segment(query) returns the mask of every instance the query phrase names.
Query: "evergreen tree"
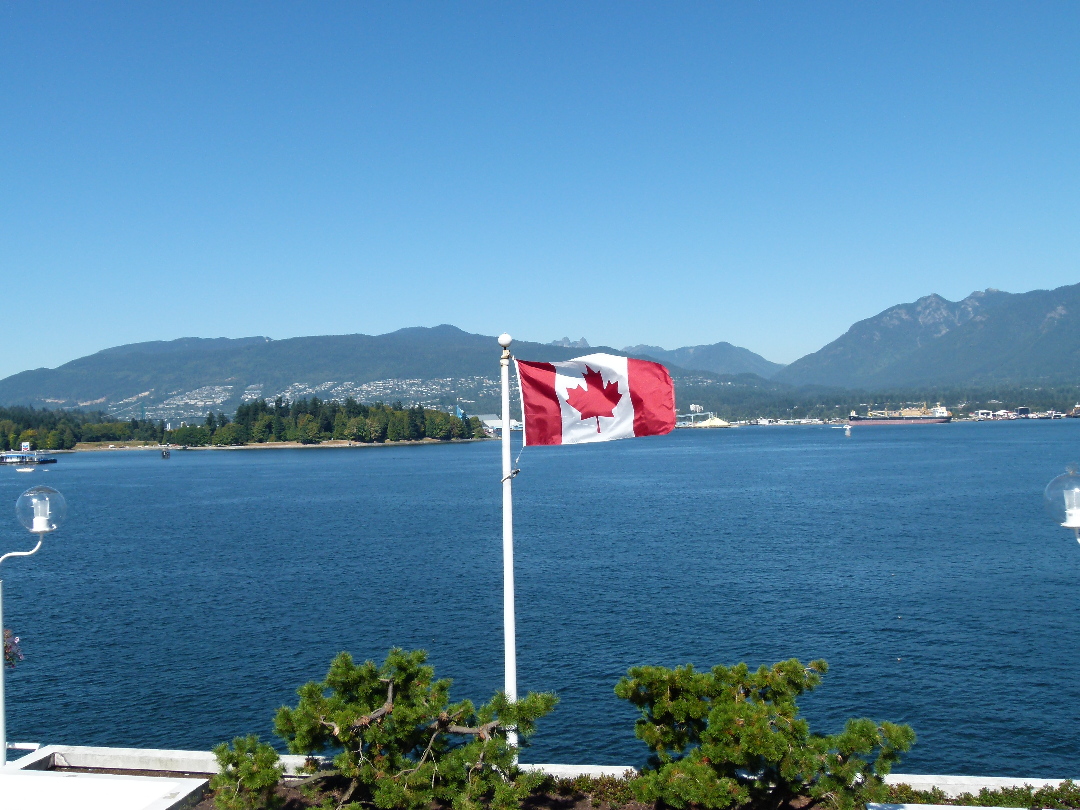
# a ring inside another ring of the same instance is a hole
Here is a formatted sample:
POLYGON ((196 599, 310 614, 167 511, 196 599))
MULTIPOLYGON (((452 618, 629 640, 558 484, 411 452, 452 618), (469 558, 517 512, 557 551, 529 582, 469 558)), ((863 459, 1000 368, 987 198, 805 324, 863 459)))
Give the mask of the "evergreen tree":
POLYGON ((409 652, 394 648, 380 667, 371 660, 358 665, 346 651, 335 657, 324 681, 307 683, 296 691, 300 698, 296 708, 282 707, 275 718, 275 730, 295 755, 334 752, 332 776, 346 777, 347 785, 336 806, 425 810, 433 806, 452 806, 461 810, 477 810, 488 806, 502 810, 516 808, 544 780, 543 774, 516 769, 516 749, 508 744, 508 732, 514 728, 523 742, 531 736, 538 719, 552 711, 558 699, 550 693, 529 693, 513 704, 501 692, 485 705, 476 707, 469 701, 450 703, 450 680, 436 678, 423 650, 409 652))
POLYGON ((652 751, 649 766, 633 784, 640 800, 676 808, 697 807, 719 810, 748 805, 756 807, 784 807, 797 797, 808 797, 835 810, 852 810, 869 802, 885 801, 886 789, 883 779, 902 753, 910 749, 916 738, 910 726, 860 719, 849 720, 839 735, 811 734, 808 722, 799 716, 797 697, 817 687, 828 665, 821 660, 805 665, 793 659, 751 672, 745 664, 699 672, 690 664, 672 669, 656 666, 636 666, 615 686, 616 695, 639 707, 641 714, 635 725, 636 734, 652 751))
POLYGON ((335 430, 336 418, 338 407, 336 402, 326 402, 320 407, 318 415, 319 431, 322 433, 332 437, 335 430))
POLYGON ((350 419, 357 417, 366 417, 367 413, 366 414, 367 409, 350 396, 346 400, 344 404, 344 409, 347 417, 350 419))
POLYGON ((425 413, 422 405, 418 404, 406 411, 406 438, 413 440, 418 440, 425 437, 425 430, 426 424, 425 413))

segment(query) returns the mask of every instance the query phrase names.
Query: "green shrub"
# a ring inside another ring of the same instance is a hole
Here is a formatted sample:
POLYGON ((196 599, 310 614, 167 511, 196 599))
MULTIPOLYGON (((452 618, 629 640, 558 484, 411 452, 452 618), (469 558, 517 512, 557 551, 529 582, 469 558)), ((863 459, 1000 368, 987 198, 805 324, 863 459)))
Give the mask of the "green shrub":
POLYGON ((541 774, 519 772, 515 764, 516 750, 507 740, 507 731, 514 727, 523 742, 533 732, 536 720, 554 709, 555 695, 531 693, 515 703, 500 693, 480 708, 467 701, 450 704, 448 679, 436 680, 423 650, 408 652, 394 647, 380 667, 371 661, 358 665, 344 652, 335 657, 323 682, 310 682, 297 690, 300 700, 296 708, 282 707, 275 718, 275 729, 293 753, 313 755, 331 749, 340 751, 332 760, 338 773, 350 780, 339 805, 355 802, 385 808, 428 808, 432 801, 448 802, 457 810, 472 810, 488 803, 496 810, 515 808, 544 780, 541 774))
POLYGON ((824 736, 810 733, 808 723, 799 716, 796 698, 817 686, 828 665, 822 660, 804 666, 794 659, 751 673, 745 664, 697 672, 691 664, 673 669, 651 666, 635 667, 616 685, 615 694, 642 709, 634 731, 652 750, 649 768, 633 783, 638 798, 682 808, 692 805, 720 809, 755 803, 774 807, 801 795, 840 810, 883 799, 887 792, 882 778, 915 741, 914 732, 907 726, 857 719, 849 720, 840 734, 824 736))
POLYGON ((906 784, 888 786, 886 801, 890 803, 939 804, 943 805, 1033 808, 1055 808, 1073 810, 1080 808, 1080 787, 1071 780, 1065 780, 1058 785, 1035 788, 1029 785, 1018 787, 1007 787, 994 790, 982 789, 978 795, 963 793, 954 798, 947 797, 939 788, 933 788, 929 791, 916 790, 906 784))
POLYGON ((636 775, 633 770, 628 770, 622 777, 581 775, 573 777, 551 779, 541 787, 562 796, 586 796, 594 808, 606 804, 614 809, 630 803, 635 799, 632 781, 636 775))
POLYGON ((268 744, 259 742, 255 735, 234 738, 231 749, 227 743, 221 743, 213 749, 220 771, 211 779, 210 786, 214 793, 215 804, 222 810, 271 810, 281 805, 280 799, 275 794, 276 787, 281 779, 283 771, 278 753, 268 744))

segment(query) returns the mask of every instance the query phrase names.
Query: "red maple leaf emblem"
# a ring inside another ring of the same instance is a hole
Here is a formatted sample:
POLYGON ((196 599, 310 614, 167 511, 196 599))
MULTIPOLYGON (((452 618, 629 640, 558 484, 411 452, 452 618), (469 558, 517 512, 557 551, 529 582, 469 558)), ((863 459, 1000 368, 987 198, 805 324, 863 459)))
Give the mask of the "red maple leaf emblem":
POLYGON ((579 412, 582 420, 595 417, 597 422, 597 432, 600 432, 599 416, 613 417, 613 412, 623 396, 618 389, 618 381, 605 384, 601 372, 592 370, 587 364, 584 376, 586 387, 577 387, 568 390, 567 401, 570 406, 579 412))

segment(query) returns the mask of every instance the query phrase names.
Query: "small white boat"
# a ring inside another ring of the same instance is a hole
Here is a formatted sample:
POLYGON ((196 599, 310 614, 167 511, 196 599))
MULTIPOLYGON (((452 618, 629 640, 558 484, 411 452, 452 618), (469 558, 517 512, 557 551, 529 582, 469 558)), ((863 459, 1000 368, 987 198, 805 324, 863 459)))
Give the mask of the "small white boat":
POLYGON ((15 472, 26 473, 35 472, 35 467, 17 467, 15 472))

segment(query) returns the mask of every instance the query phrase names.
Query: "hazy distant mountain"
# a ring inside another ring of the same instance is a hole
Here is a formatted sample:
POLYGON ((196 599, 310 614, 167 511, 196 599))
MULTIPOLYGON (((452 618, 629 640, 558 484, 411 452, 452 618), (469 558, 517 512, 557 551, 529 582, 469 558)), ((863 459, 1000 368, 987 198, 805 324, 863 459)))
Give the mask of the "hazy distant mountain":
POLYGON ((586 349, 591 347, 584 337, 581 338, 576 341, 571 341, 568 337, 564 337, 561 339, 552 341, 549 345, 567 348, 586 349))
POLYGON ((975 293, 956 303, 933 294, 912 303, 892 307, 876 316, 854 324, 846 334, 814 353, 801 358, 774 375, 775 380, 795 385, 810 384, 871 389, 933 385, 958 385, 1000 383, 1076 382, 1080 375, 1080 284, 1013 295, 993 289, 975 293))
MULTIPOLYGON (((231 412, 242 402, 281 395, 288 399, 315 396, 323 399, 420 402, 433 405, 460 402, 468 409, 491 408, 498 397, 498 346, 495 337, 467 333, 450 325, 431 328, 409 328, 378 336, 358 334, 272 340, 268 338, 216 339, 191 338, 124 345, 74 360, 55 369, 30 370, 0 380, 0 405, 32 405, 36 407, 100 409, 124 418, 177 419, 203 417, 209 410, 231 412)), ((533 360, 560 361, 580 355, 582 349, 516 341, 513 348, 518 355, 533 360)), ((596 347, 600 351, 622 353, 609 347, 596 347)))
POLYGON ((747 349, 735 346, 724 341, 715 344, 684 347, 673 350, 666 350, 658 346, 640 345, 628 347, 623 350, 626 354, 634 356, 647 356, 666 364, 674 365, 689 370, 699 370, 722 374, 738 374, 751 373, 767 379, 785 366, 774 363, 747 349))

